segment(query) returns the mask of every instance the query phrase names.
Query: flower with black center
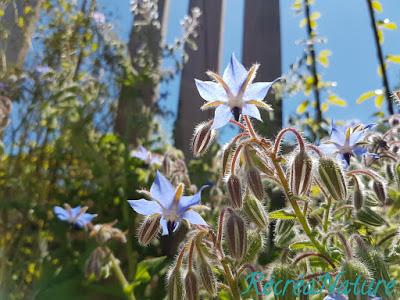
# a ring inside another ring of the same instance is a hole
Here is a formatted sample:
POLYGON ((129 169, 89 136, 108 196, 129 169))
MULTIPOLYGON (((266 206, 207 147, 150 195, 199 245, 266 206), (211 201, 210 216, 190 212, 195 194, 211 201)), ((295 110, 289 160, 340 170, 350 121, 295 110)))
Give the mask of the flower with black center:
POLYGON ((262 121, 258 108, 273 110, 270 106, 262 101, 266 96, 270 88, 276 80, 272 82, 261 82, 253 83, 259 65, 255 64, 248 70, 237 60, 234 54, 232 54, 230 61, 224 72, 222 77, 214 72, 208 71, 207 75, 215 81, 203 81, 195 79, 196 86, 201 97, 208 102, 201 107, 202 110, 212 108, 216 108, 213 123, 211 128, 216 129, 224 126, 232 119, 239 121, 240 115, 246 115, 262 121))
POLYGON ((195 195, 189 196, 184 196, 183 193, 184 188, 182 183, 175 189, 169 181, 158 171, 157 172, 155 180, 150 189, 150 193, 147 193, 151 200, 142 199, 136 200, 128 200, 131 207, 139 214, 146 216, 157 214, 161 215, 160 223, 162 228, 162 235, 172 234, 178 227, 180 223, 184 220, 191 224, 209 226, 200 215, 200 214, 193 210, 194 206, 198 205, 201 200, 201 192, 206 186, 201 187, 199 191, 195 195))

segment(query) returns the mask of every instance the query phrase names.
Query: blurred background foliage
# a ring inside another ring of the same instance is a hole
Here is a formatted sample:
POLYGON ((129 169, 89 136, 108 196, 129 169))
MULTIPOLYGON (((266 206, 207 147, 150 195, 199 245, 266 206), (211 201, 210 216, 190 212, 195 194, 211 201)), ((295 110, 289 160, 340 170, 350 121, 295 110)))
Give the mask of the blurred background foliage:
MULTIPOLYGON (((161 44, 156 28, 160 28, 159 16, 152 0, 133 7, 133 13, 140 22, 133 28, 142 34, 141 47, 130 46, 119 40, 112 27, 96 9, 96 0, 73 1, 63 0, 24 1, 2 0, 0 4, 1 65, 0 84, 0 125, 1 129, 0 162, 0 299, 123 299, 124 295, 113 279, 98 281, 85 278, 85 263, 95 246, 94 241, 88 240, 83 231, 76 230, 56 220, 52 211, 53 206, 64 204, 88 206, 89 212, 99 214, 95 222, 104 223, 118 220, 117 227, 127 231, 128 243, 113 246, 129 278, 135 281, 135 294, 144 295, 141 299, 161 299, 164 295, 163 283, 168 261, 173 257, 177 242, 166 239, 147 248, 139 247, 135 237, 138 221, 125 200, 137 197, 136 189, 148 188, 153 179, 156 167, 130 155, 135 146, 142 145, 164 156, 163 171, 178 180, 186 180, 188 190, 207 182, 216 184, 204 201, 212 206, 218 206, 223 196, 219 191, 217 170, 219 166, 216 156, 219 146, 214 146, 203 160, 191 160, 186 167, 182 153, 166 143, 160 134, 155 117, 167 114, 158 106, 158 86, 160 82, 167 82, 179 73, 188 58, 187 49, 196 49, 195 36, 201 11, 193 10, 183 21, 183 34, 172 44, 161 44), (8 62, 10 38, 19 34, 27 40, 35 50, 27 53, 29 59, 18 58, 12 63, 8 62), (162 69, 160 61, 167 56, 175 61, 173 69, 162 69), (124 106, 125 99, 131 106, 124 106), (10 15, 14 16, 11 21, 7 20, 10 15)), ((330 52, 327 48, 315 53, 313 44, 321 41, 316 34, 318 12, 313 12, 299 23, 309 31, 304 54, 285 77, 285 83, 278 91, 285 93, 303 93, 308 99, 301 103, 290 122, 307 132, 311 139, 318 139, 327 134, 330 121, 323 116, 330 105, 343 106, 347 103, 332 91, 333 83, 324 81, 317 72, 318 67, 328 67, 330 52), (309 96, 313 90, 316 100, 309 96), (327 97, 318 94, 327 92, 327 97)), ((382 91, 374 90, 360 96, 359 103, 374 96, 378 108, 382 107, 382 91)), ((379 25, 381 43, 384 29, 392 29, 396 26, 383 20, 379 25)), ((400 63, 397 56, 386 57, 387 62, 400 63)), ((304 8, 299 1, 294 1, 294 8, 300 11, 304 8)), ((216 213, 209 221, 215 221, 216 213)), ((379 11, 378 3, 373 6, 379 11)))

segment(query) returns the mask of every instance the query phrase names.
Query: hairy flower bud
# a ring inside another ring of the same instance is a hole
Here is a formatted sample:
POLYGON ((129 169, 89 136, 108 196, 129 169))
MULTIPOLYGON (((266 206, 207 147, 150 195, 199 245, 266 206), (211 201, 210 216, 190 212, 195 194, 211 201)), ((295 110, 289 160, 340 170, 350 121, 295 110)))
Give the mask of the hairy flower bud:
POLYGON ((108 242, 110 240, 114 240, 118 241, 122 243, 126 243, 126 238, 125 233, 120 230, 120 229, 113 227, 116 223, 116 221, 115 221, 111 223, 101 224, 97 224, 93 226, 91 231, 90 234, 91 237, 95 237, 98 243, 100 244, 104 244, 108 242))
POLYGON ((199 299, 199 293, 197 277, 193 270, 189 269, 186 275, 185 280, 186 299, 191 300, 195 300, 199 299))
POLYGON ((339 201, 347 199, 347 188, 343 173, 340 167, 333 159, 327 157, 323 157, 319 159, 319 163, 318 170, 321 182, 326 189, 332 197, 333 199, 339 201))
POLYGON ((358 210, 362 208, 364 202, 364 198, 362 190, 361 190, 359 181, 357 177, 355 177, 353 178, 354 184, 354 188, 352 200, 353 200, 353 205, 356 210, 358 210))
POLYGON ((259 228, 262 230, 266 230, 268 225, 268 215, 263 206, 261 202, 251 195, 249 195, 245 198, 244 205, 244 211, 251 222, 252 221, 259 228))
POLYGON ((290 173, 289 180, 291 191, 296 195, 305 195, 309 190, 311 185, 312 179, 312 161, 309 155, 304 151, 299 151, 295 156, 292 163, 290 167, 290 173))
POLYGON ((254 167, 250 167, 246 172, 247 179, 250 189, 256 197, 258 199, 261 201, 264 199, 264 189, 259 171, 254 167))
POLYGON ((139 244, 143 246, 147 246, 156 236, 158 233, 160 229, 160 223, 161 215, 159 214, 153 214, 145 219, 145 220, 142 224, 139 229, 138 238, 139 244))
POLYGON ((286 247, 293 239, 295 237, 295 233, 293 229, 294 227, 294 222, 291 220, 287 220, 279 219, 281 220, 277 220, 275 227, 274 241, 276 246, 282 248, 286 247))
POLYGON ((384 183, 378 180, 374 180, 373 183, 373 189, 379 201, 383 204, 385 204, 387 199, 387 194, 386 187, 384 183))
POLYGON ((244 220, 236 213, 232 211, 227 219, 225 226, 225 236, 230 254, 233 258, 237 260, 241 260, 246 252, 247 248, 247 233, 244 220))
POLYGON ((227 186, 229 194, 230 203, 231 205, 234 209, 238 209, 242 207, 243 203, 242 196, 242 190, 239 178, 235 175, 231 175, 228 180, 227 182, 227 186))
POLYGON ((361 279, 359 282, 368 282, 370 279, 370 273, 367 267, 362 263, 358 260, 354 259, 350 259, 343 262, 341 266, 340 274, 342 274, 343 278, 343 280, 348 280, 348 282, 356 282, 357 278, 357 277, 361 279))
POLYGON ((92 252, 86 262, 85 267, 85 276, 88 277, 93 276, 98 280, 102 278, 102 277, 106 278, 108 276, 109 270, 109 264, 107 264, 107 260, 109 253, 108 249, 105 247, 96 247, 92 252))
POLYGON ((205 122, 204 122, 198 125, 195 130, 192 143, 192 147, 193 153, 195 157, 198 157, 202 155, 208 150, 212 143, 214 139, 215 135, 215 130, 211 129, 212 121, 213 120, 205 122))
POLYGON ((262 153, 250 145, 246 145, 244 148, 244 152, 247 164, 248 163, 254 166, 261 172, 265 174, 270 175, 272 176, 274 173, 273 169, 271 167, 268 163, 268 161, 264 158, 263 157, 262 153))
POLYGON ((178 300, 185 299, 184 294, 184 289, 182 275, 180 269, 174 268, 173 268, 168 277, 168 288, 167 290, 168 300, 178 300))
MULTIPOLYGON (((284 282, 288 282, 291 281, 296 280, 297 276, 295 270, 292 266, 285 264, 277 264, 272 266, 271 274, 271 278, 284 282)), ((286 290, 285 293, 282 293, 274 295, 276 300, 289 300, 293 299, 294 291, 295 293, 293 285, 288 285, 286 290)))
POLYGON ((242 261, 242 265, 244 263, 250 263, 254 261, 261 250, 264 246, 264 240, 263 233, 258 230, 252 230, 248 235, 248 249, 246 254, 242 261))
POLYGON ((374 226, 378 227, 384 225, 386 222, 380 215, 368 207, 365 206, 361 208, 361 209, 357 211, 356 215, 359 221, 368 225, 374 226))
POLYGON ((209 294, 212 296, 216 295, 217 289, 217 282, 214 274, 209 264, 210 263, 204 262, 206 261, 201 261, 198 268, 199 277, 200 277, 202 284, 209 294))

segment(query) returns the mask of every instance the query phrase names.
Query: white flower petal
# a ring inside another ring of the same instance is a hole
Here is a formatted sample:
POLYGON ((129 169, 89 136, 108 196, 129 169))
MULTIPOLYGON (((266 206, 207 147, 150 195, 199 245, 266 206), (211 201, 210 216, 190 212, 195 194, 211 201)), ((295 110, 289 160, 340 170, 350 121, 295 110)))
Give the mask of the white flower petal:
POLYGON ((230 109, 227 105, 221 105, 216 108, 214 118, 213 124, 211 128, 212 129, 217 129, 222 127, 229 123, 230 119, 234 117, 233 116, 230 109))
POLYGON ((204 100, 209 101, 227 101, 227 98, 225 90, 218 84, 214 82, 210 81, 203 81, 196 79, 195 78, 195 83, 198 91, 200 95, 204 100))
POLYGON ((258 120, 262 121, 259 110, 258 109, 256 106, 257 105, 245 103, 242 110, 242 115, 246 115, 254 118, 258 120))
POLYGON ((248 100, 263 100, 266 96, 273 83, 274 82, 256 82, 258 83, 253 83, 248 86, 245 91, 243 98, 245 101, 248 100))
POLYGON ((227 84, 234 95, 237 95, 242 84, 246 79, 248 75, 248 71, 245 68, 236 58, 234 54, 232 54, 230 61, 224 72, 223 77, 223 79, 227 84))

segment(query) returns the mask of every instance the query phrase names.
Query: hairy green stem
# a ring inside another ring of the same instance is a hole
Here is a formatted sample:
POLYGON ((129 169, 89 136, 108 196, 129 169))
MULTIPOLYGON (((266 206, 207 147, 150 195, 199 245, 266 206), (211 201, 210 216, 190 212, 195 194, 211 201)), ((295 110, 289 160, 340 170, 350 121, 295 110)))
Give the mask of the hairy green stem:
POLYGON ((120 267, 119 263, 112 253, 110 254, 110 258, 112 265, 112 269, 114 270, 115 274, 123 289, 124 294, 126 294, 128 300, 136 300, 135 295, 134 297, 133 291, 130 290, 129 283, 125 277, 120 267))

